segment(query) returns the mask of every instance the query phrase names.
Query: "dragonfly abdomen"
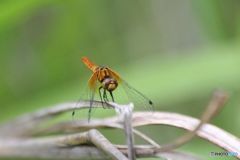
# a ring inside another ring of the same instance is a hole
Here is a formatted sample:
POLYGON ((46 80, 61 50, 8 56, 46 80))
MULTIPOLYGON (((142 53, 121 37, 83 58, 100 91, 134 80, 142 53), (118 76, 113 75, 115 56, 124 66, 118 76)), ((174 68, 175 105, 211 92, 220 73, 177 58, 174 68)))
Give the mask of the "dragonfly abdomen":
POLYGON ((86 57, 82 57, 82 60, 85 65, 93 72, 95 72, 99 67, 92 62, 86 57))

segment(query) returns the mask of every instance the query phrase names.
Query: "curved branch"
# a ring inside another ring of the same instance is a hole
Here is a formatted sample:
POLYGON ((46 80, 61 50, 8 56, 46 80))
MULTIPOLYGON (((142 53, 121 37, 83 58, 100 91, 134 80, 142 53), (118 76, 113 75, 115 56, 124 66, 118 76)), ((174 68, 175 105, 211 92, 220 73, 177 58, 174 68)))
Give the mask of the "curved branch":
MULTIPOLYGON (((184 129, 190 131, 194 131, 195 127, 200 123, 200 120, 189 116, 183 115, 177 113, 163 112, 156 112, 152 113, 146 112, 134 112, 132 122, 133 127, 143 126, 150 125, 167 125, 184 129)), ((240 153, 240 139, 218 127, 211 124, 203 124, 203 126, 195 133, 200 137, 222 148, 227 151, 240 153)), ((52 131, 50 126, 50 131, 45 133, 64 131, 63 130, 67 132, 71 131, 75 131, 83 129, 100 128, 119 128, 119 119, 115 117, 112 118, 100 119, 99 120, 93 119, 91 124, 87 125, 87 121, 83 120, 84 121, 72 122, 72 121, 63 123, 56 125, 52 131)))

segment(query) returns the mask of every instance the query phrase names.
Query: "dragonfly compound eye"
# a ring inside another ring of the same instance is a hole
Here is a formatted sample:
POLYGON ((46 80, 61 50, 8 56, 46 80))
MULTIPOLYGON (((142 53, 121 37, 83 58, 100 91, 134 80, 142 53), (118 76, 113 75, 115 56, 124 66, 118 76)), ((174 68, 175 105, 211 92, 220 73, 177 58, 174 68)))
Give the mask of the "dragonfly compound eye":
POLYGON ((115 79, 111 78, 106 78, 104 79, 102 85, 103 83, 103 88, 104 88, 109 91, 112 91, 116 89, 118 85, 117 81, 115 79))

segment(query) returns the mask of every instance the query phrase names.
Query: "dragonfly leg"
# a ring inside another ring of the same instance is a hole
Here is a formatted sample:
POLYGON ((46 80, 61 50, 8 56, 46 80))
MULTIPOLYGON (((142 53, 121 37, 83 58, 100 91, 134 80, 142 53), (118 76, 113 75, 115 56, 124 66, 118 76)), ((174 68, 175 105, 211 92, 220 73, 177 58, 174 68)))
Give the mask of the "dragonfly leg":
POLYGON ((72 112, 72 116, 73 118, 75 114, 75 110, 73 110, 72 112))
POLYGON ((99 88, 99 94, 101 101, 103 109, 104 108, 105 108, 103 101, 103 98, 101 90, 104 88, 101 86, 99 88))
POLYGON ((109 91, 110 95, 112 99, 112 102, 114 102, 114 99, 112 91, 109 91))
POLYGON ((103 96, 104 101, 105 103, 109 102, 108 97, 107 99, 107 94, 106 89, 104 89, 103 96))
POLYGON ((88 124, 90 122, 91 114, 93 104, 94 96, 94 92, 92 92, 90 99, 90 104, 88 112, 88 124))

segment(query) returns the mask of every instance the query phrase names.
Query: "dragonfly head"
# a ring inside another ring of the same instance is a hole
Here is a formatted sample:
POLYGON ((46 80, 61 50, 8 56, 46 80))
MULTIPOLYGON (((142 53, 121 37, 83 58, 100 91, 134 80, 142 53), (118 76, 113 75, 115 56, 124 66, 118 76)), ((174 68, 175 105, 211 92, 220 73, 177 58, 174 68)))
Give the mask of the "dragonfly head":
POLYGON ((118 83, 116 79, 109 77, 108 77, 104 78, 104 80, 102 82, 103 88, 109 91, 112 91, 116 89, 118 85, 118 83))

